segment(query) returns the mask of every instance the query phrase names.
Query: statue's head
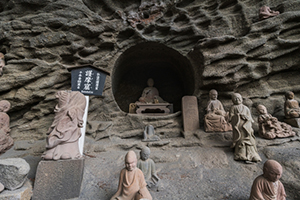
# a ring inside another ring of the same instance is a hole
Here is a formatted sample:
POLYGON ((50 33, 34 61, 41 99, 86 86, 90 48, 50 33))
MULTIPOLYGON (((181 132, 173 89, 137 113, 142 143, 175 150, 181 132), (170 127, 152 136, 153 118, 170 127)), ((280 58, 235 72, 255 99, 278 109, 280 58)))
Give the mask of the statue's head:
POLYGON ((216 100, 218 96, 218 92, 214 89, 212 89, 211 91, 210 89, 209 95, 210 99, 215 100, 216 100))
POLYGON ((137 157, 134 151, 132 151, 132 150, 128 152, 125 157, 125 166, 128 171, 132 171, 136 168, 137 162, 137 157))
POLYGON ((272 182, 276 182, 277 181, 281 178, 282 174, 282 167, 277 161, 273 160, 268 160, 264 163, 263 170, 263 176, 268 180, 272 182))
POLYGON ((154 80, 151 78, 150 77, 147 81, 147 85, 150 87, 153 87, 154 83, 154 80))
POLYGON ((294 93, 292 91, 287 91, 285 94, 285 96, 286 100, 290 99, 288 100, 294 99, 294 93))
POLYGON ((242 104, 243 100, 241 95, 238 93, 234 93, 232 96, 232 101, 235 105, 242 104))
POLYGON ((5 113, 10 109, 11 105, 9 101, 5 100, 1 100, 0 103, 0 112, 5 112, 5 113))
POLYGON ((260 104, 261 105, 259 105, 256 107, 257 111, 261 114, 267 114, 267 110, 265 106, 260 104))
POLYGON ((140 158, 143 160, 147 160, 149 157, 151 152, 149 148, 145 146, 144 146, 141 151, 140 154, 140 158))

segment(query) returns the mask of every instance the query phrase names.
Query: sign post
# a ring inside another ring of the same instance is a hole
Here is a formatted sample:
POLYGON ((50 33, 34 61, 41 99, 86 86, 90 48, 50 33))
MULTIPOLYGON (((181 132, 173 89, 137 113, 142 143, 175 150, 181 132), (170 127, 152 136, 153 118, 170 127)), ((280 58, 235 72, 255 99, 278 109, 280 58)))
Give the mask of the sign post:
POLYGON ((69 68, 67 69, 72 72, 71 73, 71 87, 72 91, 78 91, 85 95, 86 99, 86 106, 84 115, 83 119, 84 121, 83 126, 81 129, 82 136, 79 139, 79 149, 82 156, 83 154, 84 143, 86 128, 87 118, 88 114, 89 100, 89 95, 103 96, 102 95, 102 94, 104 87, 105 80, 107 75, 110 75, 110 73, 103 70, 95 67, 92 65, 80 65, 82 66, 77 66, 69 68))

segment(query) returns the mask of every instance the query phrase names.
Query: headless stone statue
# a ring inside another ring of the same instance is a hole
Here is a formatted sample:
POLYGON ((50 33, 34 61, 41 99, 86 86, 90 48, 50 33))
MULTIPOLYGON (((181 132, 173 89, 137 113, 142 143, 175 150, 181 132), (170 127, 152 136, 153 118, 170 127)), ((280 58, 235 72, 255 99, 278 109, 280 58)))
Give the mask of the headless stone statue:
POLYGON ((232 100, 234 104, 231 108, 229 114, 229 120, 231 123, 233 130, 233 141, 232 148, 234 148, 234 160, 242 160, 246 162, 258 162, 262 160, 258 154, 255 139, 254 133, 254 129, 253 131, 252 126, 253 120, 250 111, 248 107, 242 104, 243 100, 241 95, 235 92, 232 96, 232 100))
POLYGON ((5 152, 12 147, 14 143, 12 138, 11 138, 9 134, 10 132, 9 124, 10 126, 10 119, 8 115, 6 113, 10 108, 10 104, 7 100, 3 100, 1 101, 0 102, 0 154, 5 152))
POLYGON ((298 101, 294 99, 294 93, 290 91, 287 91, 285 95, 286 100, 284 105, 285 121, 287 123, 295 127, 300 128, 300 109, 298 101))
POLYGON ((280 122, 274 117, 270 114, 268 113, 266 107, 262 105, 258 105, 257 108, 260 114, 258 118, 259 128, 259 135, 264 138, 269 139, 273 139, 277 137, 280 138, 290 137, 295 135, 295 132, 292 131, 292 127, 286 123, 280 122))
POLYGON ((137 165, 137 159, 136 155, 134 151, 130 151, 126 154, 125 159, 125 166, 126 167, 121 170, 120 175, 118 189, 116 193, 110 200, 141 200, 143 199, 152 200, 151 194, 149 192, 146 186, 146 184, 143 173, 141 170, 136 167, 137 165))
POLYGON ((145 129, 143 133, 143 137, 142 141, 145 142, 155 141, 159 141, 160 139, 156 134, 155 136, 155 131, 153 126, 151 125, 147 125, 145 128, 145 129))
POLYGON ((47 135, 48 135, 47 139, 46 152, 41 156, 45 159, 55 160, 64 159, 76 159, 81 157, 79 150, 78 141, 81 135, 81 131, 80 129, 83 125, 83 117, 85 109, 86 104, 86 100, 83 94, 77 91, 57 91, 56 97, 59 101, 54 110, 55 114, 54 120, 51 126, 48 131, 47 135))
POLYGON ((149 158, 150 154, 150 150, 147 146, 143 147, 140 153, 140 160, 138 160, 138 162, 137 166, 143 173, 148 187, 156 186, 160 180, 156 173, 156 171, 155 164, 153 160, 149 158))
POLYGON ((251 192, 249 200, 284 200, 286 199, 286 195, 285 190, 283 184, 278 180, 281 178, 282 174, 282 167, 277 161, 273 160, 267 160, 264 165, 263 170, 263 174, 257 177, 254 181, 251 190, 251 192))
POLYGON ((226 113, 221 102, 217 99, 217 96, 218 94, 216 90, 211 90, 209 93, 210 99, 207 106, 206 111, 207 109, 207 114, 206 114, 204 119, 205 131, 207 132, 211 132, 215 131, 218 132, 231 131, 232 129, 231 125, 228 121, 228 113, 226 113))

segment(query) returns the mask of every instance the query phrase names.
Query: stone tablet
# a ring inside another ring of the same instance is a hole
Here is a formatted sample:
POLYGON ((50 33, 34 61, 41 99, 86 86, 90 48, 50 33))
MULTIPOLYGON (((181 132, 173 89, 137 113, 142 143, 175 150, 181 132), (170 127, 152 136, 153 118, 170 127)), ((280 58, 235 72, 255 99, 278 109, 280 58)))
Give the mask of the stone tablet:
POLYGON ((84 167, 84 159, 71 159, 73 160, 44 161, 44 160, 39 163, 37 171, 36 176, 33 194, 32 200, 54 200, 52 199, 58 200, 69 199, 79 197, 80 193, 84 167))
POLYGON ((192 133, 198 129, 199 129, 199 116, 198 109, 197 98, 194 96, 184 96, 182 99, 182 107, 183 123, 184 133, 184 137, 188 137, 191 136, 192 133))

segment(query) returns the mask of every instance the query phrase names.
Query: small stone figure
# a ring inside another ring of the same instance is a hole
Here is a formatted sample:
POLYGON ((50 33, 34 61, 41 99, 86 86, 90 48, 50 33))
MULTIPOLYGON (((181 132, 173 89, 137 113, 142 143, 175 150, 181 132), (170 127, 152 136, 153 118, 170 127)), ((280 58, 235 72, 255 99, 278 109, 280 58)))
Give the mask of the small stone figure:
POLYGON ((10 123, 10 119, 8 115, 6 113, 10 108, 11 105, 10 104, 7 100, 1 100, 0 103, 0 154, 5 152, 12 147, 14 143, 12 138, 11 138, 9 134, 10 132, 10 127, 9 129, 10 123))
POLYGON ((280 138, 290 137, 295 135, 295 132, 292 131, 292 127, 286 123, 280 122, 274 117, 270 114, 268 113, 266 107, 262 105, 258 105, 257 108, 260 114, 258 118, 259 128, 259 135, 264 138, 269 139, 273 139, 277 137, 280 138))
POLYGON ((210 98, 206 110, 207 110, 207 114, 206 114, 204 119, 205 131, 207 132, 211 132, 215 131, 220 132, 231 131, 232 129, 231 125, 228 121, 228 113, 226 113, 221 102, 217 99, 218 94, 216 90, 212 89, 214 90, 210 90, 209 94, 210 98))
POLYGON ((4 75, 3 74, 3 69, 5 65, 5 58, 3 53, 0 53, 0 76, 4 75))
POLYGON ((136 167, 137 163, 137 159, 136 155, 134 151, 130 151, 126 154, 125 159, 125 166, 126 167, 121 170, 120 175, 118 189, 116 193, 111 199, 112 200, 139 200, 143 199, 152 200, 152 198, 146 186, 147 185, 145 181, 144 176, 142 171, 136 167))
POLYGON ((160 180, 156 173, 156 171, 155 164, 153 160, 149 158, 150 154, 151 153, 149 148, 145 146, 146 147, 143 147, 140 153, 140 160, 138 160, 138 162, 137 166, 143 173, 148 187, 156 186, 160 180))
POLYGON ((157 89, 158 88, 153 87, 154 83, 153 79, 151 78, 149 78, 147 82, 148 87, 146 87, 143 91, 142 95, 139 99, 139 102, 144 103, 162 103, 164 102, 160 96, 159 98, 159 93, 157 89))
POLYGON ((281 178, 282 174, 282 167, 277 161, 273 160, 268 160, 264 163, 263 170, 263 174, 257 177, 254 181, 251 190, 251 192, 249 200, 284 200, 286 199, 286 195, 285 190, 283 184, 278 180, 281 178))
POLYGON ((79 150, 78 141, 81 135, 81 131, 80 129, 83 125, 83 117, 85 109, 86 104, 86 100, 83 94, 77 91, 58 91, 55 98, 58 98, 58 103, 54 109, 55 115, 54 120, 52 124, 47 133, 48 137, 47 138, 46 152, 41 156, 45 159, 55 160, 64 159, 76 159, 81 157, 79 150))
POLYGON ((250 111, 248 107, 242 104, 243 100, 242 101, 242 96, 238 93, 234 93, 232 96, 232 100, 234 104, 231 108, 229 114, 229 120, 231 123, 233 130, 233 141, 232 148, 234 148, 234 160, 242 160, 248 162, 258 162, 262 160, 258 154, 255 139, 254 133, 254 129, 253 131, 252 126, 253 120, 250 111))
POLYGON ((285 95, 286 100, 284 105, 285 121, 287 123, 295 127, 296 127, 300 128, 300 109, 298 101, 294 99, 294 93, 290 91, 287 91, 285 95))
POLYGON ((145 142, 155 141, 159 141, 160 139, 156 134, 155 136, 155 131, 153 126, 151 125, 147 125, 145 128, 145 129, 143 133, 143 137, 142 141, 145 142))
POLYGON ((261 20, 266 19, 270 17, 276 16, 277 15, 281 13, 278 11, 274 11, 270 9, 271 8, 265 5, 261 7, 259 11, 259 19, 261 20))

